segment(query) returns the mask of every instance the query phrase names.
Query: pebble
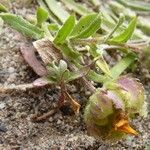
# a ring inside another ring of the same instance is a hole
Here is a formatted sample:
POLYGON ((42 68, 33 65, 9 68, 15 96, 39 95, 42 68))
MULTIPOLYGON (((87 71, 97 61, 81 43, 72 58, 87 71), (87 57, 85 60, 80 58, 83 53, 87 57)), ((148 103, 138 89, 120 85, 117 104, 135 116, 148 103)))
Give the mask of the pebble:
POLYGON ((8 70, 9 73, 14 73, 15 71, 16 70, 12 67, 9 67, 8 70))
POLYGON ((53 122, 54 118, 53 120, 53 117, 50 117, 49 120, 49 122, 53 122))
POLYGON ((7 127, 6 129, 5 125, 0 124, 0 132, 7 132, 7 127))
POLYGON ((60 124, 61 124, 62 121, 59 119, 57 121, 58 126, 60 124))
POLYGON ((0 110, 5 108, 6 104, 4 102, 0 102, 0 110))
POLYGON ((89 91, 85 91, 85 95, 88 96, 92 95, 91 94, 91 92, 89 91))

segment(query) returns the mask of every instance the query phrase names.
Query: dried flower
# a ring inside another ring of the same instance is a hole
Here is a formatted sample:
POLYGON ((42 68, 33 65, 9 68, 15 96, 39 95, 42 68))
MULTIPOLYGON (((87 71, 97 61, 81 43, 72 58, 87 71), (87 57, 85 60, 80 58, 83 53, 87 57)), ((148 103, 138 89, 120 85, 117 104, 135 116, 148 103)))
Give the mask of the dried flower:
POLYGON ((112 88, 110 89, 105 87, 101 89, 97 89, 97 91, 91 96, 88 104, 86 107, 84 117, 87 128, 90 134, 91 135, 97 138, 99 138, 114 141, 118 140, 122 138, 127 134, 136 135, 138 134, 135 130, 130 127, 129 123, 129 119, 136 113, 142 114, 141 113, 143 108, 144 102, 144 89, 141 83, 135 79, 127 76, 121 76, 114 84, 116 87, 116 82, 119 88, 112 88))

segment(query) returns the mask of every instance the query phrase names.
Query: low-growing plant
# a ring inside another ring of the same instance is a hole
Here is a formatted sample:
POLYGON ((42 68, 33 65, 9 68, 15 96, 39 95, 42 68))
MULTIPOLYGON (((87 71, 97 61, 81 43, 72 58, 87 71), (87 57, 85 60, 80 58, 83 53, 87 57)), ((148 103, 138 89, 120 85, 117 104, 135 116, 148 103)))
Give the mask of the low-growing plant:
POLYGON ((124 15, 121 15, 115 25, 111 25, 106 18, 105 19, 102 11, 98 13, 87 10, 73 1, 69 0, 62 1, 80 15, 83 15, 78 20, 75 14, 70 15, 66 10, 59 6, 55 0, 47 1, 37 1, 42 6, 37 9, 36 16, 31 23, 20 16, 6 12, 5 9, 1 9, 0 17, 11 27, 21 33, 25 36, 33 40, 33 45, 29 47, 26 45, 22 45, 20 49, 23 56, 26 61, 40 77, 40 78, 29 84, 18 85, 14 86, 7 86, 0 87, 0 92, 6 92, 13 89, 20 90, 37 87, 42 87, 49 84, 52 84, 60 86, 60 98, 57 107, 53 110, 42 116, 34 116, 33 121, 40 121, 45 119, 57 111, 67 100, 76 115, 79 113, 80 105, 68 92, 66 85, 71 81, 80 80, 83 86, 92 92, 88 103, 85 109, 84 118, 89 133, 97 138, 100 138, 110 140, 117 140, 123 137, 127 134, 137 135, 138 133, 130 127, 129 123, 130 119, 134 117, 135 114, 145 115, 146 112, 144 100, 144 90, 142 84, 134 78, 127 75, 122 76, 121 74, 138 59, 138 54, 140 49, 133 44, 132 40, 140 39, 139 34, 134 33, 137 22, 137 17, 135 16, 131 19, 128 25, 124 25, 125 21, 124 15), (105 57, 111 48, 115 54, 115 50, 118 50, 122 55, 121 61, 116 60, 116 64, 112 66, 106 61, 105 57), (34 48, 35 48, 45 65, 42 65, 40 61, 35 55, 34 48), (103 87, 97 88, 90 82, 100 83, 103 87), (112 28, 108 28, 109 24, 112 28))

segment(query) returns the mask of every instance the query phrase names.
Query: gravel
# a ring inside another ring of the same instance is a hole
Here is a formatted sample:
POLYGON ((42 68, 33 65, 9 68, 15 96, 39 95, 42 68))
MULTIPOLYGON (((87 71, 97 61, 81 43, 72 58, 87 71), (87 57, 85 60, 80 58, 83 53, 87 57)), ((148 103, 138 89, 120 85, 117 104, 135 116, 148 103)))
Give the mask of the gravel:
MULTIPOLYGON (((116 143, 105 143, 102 141, 98 141, 91 137, 87 135, 86 127, 83 121, 83 112, 85 103, 91 93, 88 91, 78 91, 74 85, 70 85, 70 91, 79 101, 82 105, 80 116, 76 116, 71 113, 66 111, 66 108, 58 112, 53 116, 49 118, 46 122, 40 123, 33 123, 30 118, 38 110, 41 114, 51 110, 55 106, 58 99, 59 93, 59 89, 54 87, 38 89, 29 90, 24 92, 14 92, 7 94, 0 94, 0 150, 13 150, 11 149, 20 150, 107 150, 144 150, 146 145, 150 144, 150 116, 144 119, 139 117, 133 121, 133 126, 139 131, 139 135, 136 137, 130 136, 126 139, 123 140, 116 143)), ((17 32, 5 26, 0 36, 0 48, 3 52, 0 56, 0 85, 18 84, 25 83, 29 83, 33 81, 37 78, 36 74, 32 71, 24 61, 19 51, 19 47, 21 43, 25 41, 25 38, 23 37, 17 32)), ((36 6, 32 5, 28 8, 21 8, 17 5, 13 4, 13 11, 24 16, 29 14, 33 14, 36 6)), ((147 85, 145 85, 148 104, 150 97, 150 87, 147 85)))

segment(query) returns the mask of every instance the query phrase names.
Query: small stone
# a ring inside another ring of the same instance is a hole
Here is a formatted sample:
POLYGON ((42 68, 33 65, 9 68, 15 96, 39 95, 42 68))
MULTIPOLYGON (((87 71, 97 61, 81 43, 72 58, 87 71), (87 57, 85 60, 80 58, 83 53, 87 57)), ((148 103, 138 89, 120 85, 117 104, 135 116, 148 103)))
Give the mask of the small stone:
POLYGON ((12 67, 9 67, 8 70, 9 73, 12 73, 16 70, 12 67))
POLYGON ((91 94, 91 92, 90 91, 86 91, 85 94, 86 96, 90 96, 91 94))
POLYGON ((50 117, 49 120, 49 122, 53 122, 53 117, 50 117))
POLYGON ((6 129, 5 125, 0 124, 0 132, 7 132, 7 127, 6 129))
POLYGON ((4 109, 6 104, 4 102, 0 102, 0 109, 4 109))
POLYGON ((61 124, 62 121, 59 119, 57 121, 58 126, 60 124, 61 124))
POLYGON ((27 117, 27 113, 26 112, 22 112, 21 114, 20 112, 20 117, 22 118, 26 118, 27 117))

